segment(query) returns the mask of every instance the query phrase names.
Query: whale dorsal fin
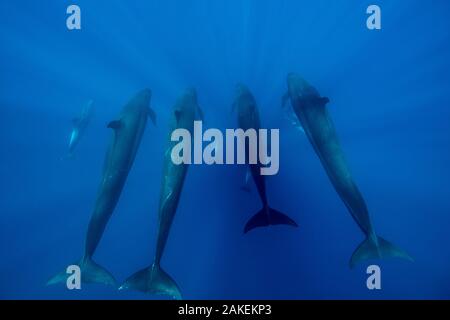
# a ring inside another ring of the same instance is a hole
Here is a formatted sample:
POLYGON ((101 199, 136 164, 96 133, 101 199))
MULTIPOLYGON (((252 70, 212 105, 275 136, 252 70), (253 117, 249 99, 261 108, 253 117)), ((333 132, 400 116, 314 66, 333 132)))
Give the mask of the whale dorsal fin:
POLYGON ((115 130, 119 129, 120 127, 121 129, 122 124, 121 120, 113 120, 115 121, 111 121, 107 126, 107 128, 111 128, 115 130))
POLYGON ((308 95, 301 98, 300 99, 300 103, 303 104, 312 104, 318 106, 325 106, 328 102, 329 104, 329 98, 325 97, 322 97, 314 95, 308 95))
POLYGON ((317 99, 317 103, 321 105, 325 105, 329 103, 330 101, 328 97, 318 97, 317 99))
POLYGON ((325 106, 328 102, 329 104, 329 99, 326 97, 315 96, 311 96, 309 101, 316 105, 321 106, 325 106))

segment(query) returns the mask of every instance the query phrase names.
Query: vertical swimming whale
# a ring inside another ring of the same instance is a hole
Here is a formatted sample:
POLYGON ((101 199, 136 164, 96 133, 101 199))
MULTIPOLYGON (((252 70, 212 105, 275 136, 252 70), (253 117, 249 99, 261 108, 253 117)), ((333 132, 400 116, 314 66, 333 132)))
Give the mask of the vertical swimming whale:
POLYGON ((287 78, 288 91, 283 97, 283 105, 290 99, 293 108, 302 125, 305 132, 335 189, 358 225, 367 237, 357 248, 352 255, 350 262, 351 267, 362 260, 389 257, 398 257, 412 260, 408 254, 382 238, 376 235, 369 214, 366 204, 351 175, 335 131, 334 125, 326 108, 329 99, 325 97, 320 97, 319 92, 297 74, 290 73, 287 78))
MULTIPOLYGON (((297 223, 286 215, 274 209, 269 206, 266 193, 265 178, 260 173, 261 164, 259 162, 256 164, 248 164, 250 171, 256 186, 263 205, 262 209, 248 221, 244 229, 244 233, 246 233, 254 228, 272 225, 278 225, 282 224, 297 227, 297 223)), ((238 115, 238 126, 245 131, 249 129, 255 129, 257 132, 260 128, 260 120, 258 110, 255 99, 247 87, 239 83, 236 87, 235 99, 233 105, 233 110, 236 110, 238 115)), ((246 163, 248 163, 248 155, 249 147, 246 150, 246 163)))
POLYGON ((202 113, 197 102, 197 95, 195 89, 189 88, 177 101, 173 109, 173 122, 170 129, 167 146, 164 156, 164 164, 160 195, 158 219, 159 221, 156 249, 152 265, 137 272, 131 276, 121 285, 119 289, 131 289, 153 294, 168 295, 175 299, 181 299, 180 289, 176 283, 161 267, 161 260, 169 234, 170 230, 178 205, 188 167, 188 165, 183 163, 178 165, 174 164, 171 157, 172 149, 178 142, 171 141, 171 134, 176 129, 185 129, 189 131, 192 138, 193 132, 193 128, 196 112, 202 118, 202 113))
MULTIPOLYGON (((148 116, 155 123, 156 115, 149 107, 149 103, 151 98, 151 90, 145 89, 134 96, 131 100, 122 110, 118 120, 112 121, 108 124, 107 128, 112 128, 114 132, 111 144, 106 154, 102 177, 95 205, 88 228, 86 236, 85 251, 81 260, 77 264, 81 270, 81 280, 85 283, 102 283, 112 285, 117 285, 114 277, 105 269, 93 261, 92 257, 102 236, 108 221, 115 208, 120 196, 127 177, 135 158, 143 134, 145 129, 148 116)), ((64 270, 48 281, 47 285, 66 281, 67 275, 64 270)))
POLYGON ((89 100, 86 106, 82 110, 80 116, 73 119, 72 122, 73 125, 70 137, 69 144, 69 149, 68 154, 65 158, 73 158, 75 149, 84 133, 89 123, 92 116, 93 110, 93 101, 89 100))

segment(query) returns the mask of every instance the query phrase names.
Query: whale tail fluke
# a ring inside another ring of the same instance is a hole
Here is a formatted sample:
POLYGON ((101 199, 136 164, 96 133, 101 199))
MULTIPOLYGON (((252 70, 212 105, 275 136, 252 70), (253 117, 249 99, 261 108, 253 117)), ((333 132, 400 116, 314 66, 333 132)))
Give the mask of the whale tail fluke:
POLYGON ((392 257, 396 257, 405 259, 411 261, 413 261, 412 257, 407 253, 393 244, 382 238, 375 235, 371 236, 368 236, 357 248, 352 255, 350 262, 350 267, 352 268, 358 263, 365 260, 372 259, 378 259, 392 257))
MULTIPOLYGON (((96 263, 90 258, 84 258, 80 262, 72 264, 79 267, 80 269, 81 282, 89 284, 92 283, 98 283, 102 284, 109 285, 116 287, 117 283, 115 279, 110 272, 101 266, 96 263)), ((51 285, 61 283, 66 283, 67 279, 70 274, 64 270, 50 279, 47 283, 47 285, 51 285)))
POLYGON ((181 293, 179 288, 175 281, 157 264, 153 264, 152 266, 141 270, 137 272, 128 278, 119 288, 119 290, 130 289, 152 294, 164 295, 172 297, 174 299, 178 300, 182 299, 181 293))
POLYGON ((286 215, 276 210, 267 206, 261 210, 248 221, 243 232, 246 233, 251 230, 256 228, 261 227, 272 225, 289 225, 294 227, 298 227, 296 222, 286 215))

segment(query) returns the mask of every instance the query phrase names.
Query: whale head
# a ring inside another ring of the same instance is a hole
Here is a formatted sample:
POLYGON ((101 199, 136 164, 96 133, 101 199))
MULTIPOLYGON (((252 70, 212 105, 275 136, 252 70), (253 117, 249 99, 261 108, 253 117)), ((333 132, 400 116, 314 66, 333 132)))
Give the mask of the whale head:
POLYGON ((312 86, 302 77, 298 74, 294 73, 289 73, 287 76, 287 83, 289 92, 292 94, 300 96, 319 95, 317 90, 312 86))
POLYGON ((146 88, 139 92, 137 94, 134 99, 135 99, 142 102, 149 102, 152 96, 152 93, 150 89, 146 88))
POLYGON ((246 96, 250 94, 250 92, 247 86, 241 83, 237 83, 235 87, 235 99, 237 99, 241 97, 246 96))
POLYGON ((174 108, 178 121, 181 117, 183 115, 186 117, 194 117, 196 111, 198 107, 197 97, 197 93, 194 87, 189 87, 184 90, 184 91, 182 95, 178 98, 174 108))
POLYGON ((120 118, 125 121, 129 121, 125 119, 128 119, 131 121, 140 121, 137 119, 146 118, 149 114, 149 106, 152 94, 151 89, 145 89, 138 92, 128 103, 122 110, 120 118))
POLYGON ((197 104, 197 93, 195 88, 193 87, 190 87, 186 88, 184 93, 182 97, 182 99, 184 103, 189 105, 193 104, 197 104))
POLYGON ((128 111, 131 111, 137 108, 145 108, 149 105, 152 94, 151 90, 149 89, 145 89, 140 91, 130 100, 125 109, 128 111))

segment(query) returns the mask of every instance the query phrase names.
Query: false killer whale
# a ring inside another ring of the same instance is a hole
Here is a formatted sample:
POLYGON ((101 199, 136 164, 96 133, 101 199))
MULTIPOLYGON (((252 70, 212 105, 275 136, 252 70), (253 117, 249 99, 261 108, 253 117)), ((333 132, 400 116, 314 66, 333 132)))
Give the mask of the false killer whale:
POLYGON ((203 114, 198 106, 196 90, 190 87, 177 101, 173 109, 173 121, 169 135, 169 139, 164 157, 164 163, 159 206, 159 224, 157 237, 156 250, 152 265, 137 272, 128 278, 119 288, 120 290, 125 289, 131 289, 153 294, 168 295, 175 299, 182 299, 180 289, 176 283, 160 266, 161 260, 169 234, 170 230, 178 205, 188 167, 186 163, 174 164, 172 157, 172 149, 177 143, 171 137, 172 132, 178 129, 184 129, 189 131, 191 136, 193 135, 194 121, 197 113, 201 118, 203 114))
MULTIPOLYGON (((269 206, 266 193, 265 178, 261 174, 261 165, 258 161, 256 164, 251 164, 247 160, 248 165, 263 205, 262 209, 248 221, 244 229, 244 233, 246 233, 254 228, 272 225, 280 225, 282 224, 297 227, 296 222, 284 214, 274 209, 269 206)), ((260 120, 258 110, 255 99, 249 90, 245 85, 239 84, 236 87, 235 98, 233 105, 233 111, 236 110, 238 115, 238 124, 241 129, 246 130, 250 129, 259 130, 260 128, 260 120)), ((250 150, 251 149, 247 148, 246 156, 248 159, 250 150)))
POLYGON ((73 125, 70 137, 69 144, 69 149, 68 154, 65 158, 74 158, 74 151, 85 131, 89 123, 92 116, 93 110, 93 100, 89 100, 86 106, 81 110, 80 116, 72 119, 72 125, 73 125))
POLYGON ((354 219, 366 236, 366 238, 353 253, 350 262, 351 267, 362 260, 389 257, 398 257, 412 260, 408 254, 382 238, 376 235, 366 204, 351 175, 337 136, 334 125, 326 107, 329 99, 319 95, 318 91, 297 74, 291 73, 287 76, 288 91, 283 97, 282 102, 283 106, 289 98, 293 108, 308 138, 319 158, 332 184, 354 219))
MULTIPOLYGON (((118 119, 109 123, 107 127, 112 128, 114 132, 111 144, 106 154, 102 177, 95 205, 88 228, 86 236, 85 251, 81 260, 77 264, 81 270, 81 281, 85 283, 101 283, 115 286, 116 282, 113 276, 105 269, 93 261, 92 257, 102 236, 108 221, 115 208, 121 194, 124 185, 135 158, 143 134, 145 129, 148 116, 155 123, 156 117, 154 111, 149 108, 149 104, 151 97, 151 92, 148 88, 134 96, 128 104, 123 109, 118 119)), ((52 278, 48 281, 48 285, 66 281, 68 275, 63 271, 52 278)))

